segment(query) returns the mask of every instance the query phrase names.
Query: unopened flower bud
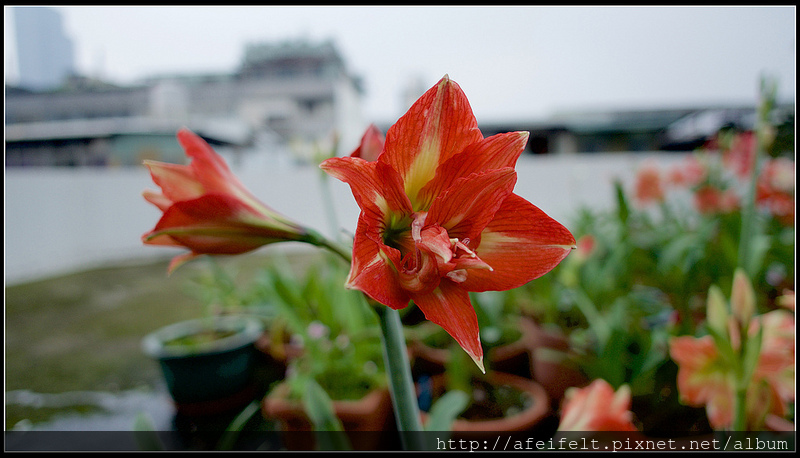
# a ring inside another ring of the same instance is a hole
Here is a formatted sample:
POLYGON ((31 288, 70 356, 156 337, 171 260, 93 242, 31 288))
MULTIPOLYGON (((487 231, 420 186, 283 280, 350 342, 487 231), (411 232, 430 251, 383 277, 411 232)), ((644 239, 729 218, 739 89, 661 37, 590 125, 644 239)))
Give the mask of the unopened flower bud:
POLYGON ((737 269, 734 275, 733 285, 731 297, 731 310, 733 315, 737 320, 741 324, 749 323, 755 312, 755 295, 753 288, 749 279, 742 269, 737 269))

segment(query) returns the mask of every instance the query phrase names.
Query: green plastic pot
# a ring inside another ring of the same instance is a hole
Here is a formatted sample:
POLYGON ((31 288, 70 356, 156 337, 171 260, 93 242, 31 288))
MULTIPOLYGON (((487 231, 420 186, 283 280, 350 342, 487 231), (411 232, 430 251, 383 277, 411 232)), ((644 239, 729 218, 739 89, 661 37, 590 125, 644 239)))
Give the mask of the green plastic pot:
POLYGON ((255 363, 256 350, 253 343, 263 334, 263 323, 254 317, 238 316, 221 316, 208 319, 198 319, 180 322, 161 328, 144 337, 142 341, 142 348, 145 353, 159 362, 170 394, 177 404, 194 404, 222 399, 233 396, 245 389, 250 384, 255 363), (222 331, 230 335, 210 341, 189 345, 168 345, 169 342, 197 335, 210 329, 222 331))

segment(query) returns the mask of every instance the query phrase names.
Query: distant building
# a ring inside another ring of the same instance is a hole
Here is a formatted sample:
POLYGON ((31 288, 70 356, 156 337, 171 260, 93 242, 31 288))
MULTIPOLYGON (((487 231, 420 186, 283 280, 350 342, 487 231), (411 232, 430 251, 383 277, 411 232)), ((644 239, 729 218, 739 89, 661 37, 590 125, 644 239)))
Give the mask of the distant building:
MULTIPOLYGON (((602 152, 692 151, 704 144, 721 129, 728 128, 747 130, 754 128, 755 110, 753 106, 719 106, 666 109, 651 109, 562 113, 554 115, 544 121, 489 123, 479 125, 485 136, 511 131, 529 131, 530 135, 526 149, 528 153, 537 154, 591 153, 602 152)), ((794 105, 778 105, 774 111, 776 125, 794 124, 794 105)))
MULTIPOLYGON (((6 87, 6 166, 46 165, 139 165, 144 158, 178 162, 184 158, 173 136, 180 126, 187 126, 239 159, 279 151, 288 155, 289 149, 314 150, 303 146, 326 142, 336 133, 341 149, 355 147, 366 126, 361 114, 362 85, 359 79, 349 73, 333 42, 286 41, 248 45, 238 70, 225 74, 169 75, 153 77, 136 86, 121 87, 88 78, 71 77, 57 90, 40 91, 11 87, 6 87)), ((555 154, 611 152, 692 151, 713 136, 720 128, 752 129, 755 117, 755 107, 724 106, 561 113, 544 120, 479 124, 485 136, 512 131, 530 131, 526 152, 530 154, 555 154)), ((794 105, 778 105, 775 124, 789 127, 793 145, 794 105)), ((410 102, 425 88, 412 81, 402 95, 410 102)))
POLYGON ((300 41, 247 45, 242 64, 237 73, 228 75, 199 75, 165 76, 149 79, 149 86, 159 88, 170 84, 170 97, 181 99, 179 103, 190 114, 218 118, 235 118, 244 121, 254 130, 267 130, 277 134, 286 141, 316 141, 335 132, 347 139, 359 139, 364 127, 360 110, 362 91, 360 79, 349 74, 341 57, 331 41, 316 44, 300 41))
POLYGON ((35 90, 45 90, 59 87, 74 71, 74 58, 72 40, 66 35, 62 22, 60 13, 55 9, 43 7, 12 7, 14 19, 19 86, 35 90))
POLYGON ((239 152, 266 144, 281 143, 286 150, 289 144, 321 142, 336 133, 343 145, 356 145, 365 127, 360 113, 362 90, 360 80, 348 73, 343 60, 330 41, 314 44, 303 41, 289 41, 275 44, 256 44, 248 46, 241 67, 233 74, 175 75, 152 77, 139 86, 120 87, 87 78, 73 77, 57 90, 37 91, 14 87, 6 89, 6 165, 138 165, 143 157, 180 161, 182 157, 174 139, 175 130, 184 125, 211 139, 234 148, 239 152), (169 134, 173 148, 165 148, 171 143, 151 140, 169 134), (122 138, 126 139, 126 149, 120 149, 122 138))

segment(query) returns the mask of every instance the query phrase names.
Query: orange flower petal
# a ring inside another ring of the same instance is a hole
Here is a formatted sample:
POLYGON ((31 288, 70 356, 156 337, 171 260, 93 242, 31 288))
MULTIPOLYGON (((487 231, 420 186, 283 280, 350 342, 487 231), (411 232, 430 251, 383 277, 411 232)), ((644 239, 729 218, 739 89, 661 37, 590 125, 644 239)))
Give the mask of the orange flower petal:
POLYGON ((173 202, 193 199, 202 195, 205 191, 202 185, 196 177, 193 169, 186 165, 172 164, 154 161, 144 161, 144 164, 149 170, 154 183, 160 187, 164 198, 173 202))
POLYGON ((610 384, 602 379, 597 379, 584 388, 571 388, 567 391, 558 429, 560 431, 637 431, 636 427, 632 424, 633 414, 630 410, 631 402, 631 395, 630 388, 626 385, 621 386, 616 392, 610 384))
POLYGON ((410 297, 397 281, 397 267, 400 263, 400 255, 399 251, 371 238, 368 233, 369 227, 367 220, 360 217, 354 241, 353 258, 350 273, 346 284, 348 288, 360 290, 375 300, 394 309, 401 309, 408 306, 410 297))
POLYGON ((459 179, 444 193, 434 201, 427 216, 426 225, 437 224, 445 228, 451 238, 468 239, 477 239, 481 231, 487 226, 507 197, 512 193, 516 178, 516 172, 511 168, 503 168, 475 174, 459 179))
POLYGON ((190 166, 194 173, 196 178, 208 193, 221 193, 237 195, 239 188, 243 188, 222 158, 198 135, 187 129, 183 128, 177 134, 177 138, 185 153, 192 160, 190 166))
POLYGON ((416 204, 418 193, 435 175, 438 166, 454 155, 464 151, 470 144, 484 140, 468 101, 459 85, 445 76, 414 103, 407 113, 398 120, 387 132, 383 153, 377 161, 387 163, 402 176, 403 188, 413 204, 415 211, 425 211, 416 204))
POLYGON ((490 270, 470 271, 466 281, 460 285, 468 291, 506 290, 518 287, 547 273, 566 257, 575 246, 575 240, 571 233, 562 225, 548 216, 537 207, 515 194, 511 194, 504 202, 495 214, 494 218, 481 233, 479 243, 474 250, 481 259, 494 269, 490 270))
POLYGON ((144 190, 142 195, 146 200, 154 205, 159 208, 162 212, 167 210, 174 202, 168 198, 161 193, 149 190, 144 190))
POLYGON ((369 162, 360 158, 346 157, 343 158, 331 158, 322 162, 320 167, 333 177, 349 184, 356 200, 362 212, 366 212, 368 217, 377 221, 382 221, 384 225, 389 224, 392 217, 411 214, 411 204, 403 191, 399 175, 387 165, 379 162, 369 162))
POLYGON ((419 199, 424 202, 422 208, 428 208, 429 204, 445 190, 451 187, 455 180, 477 173, 508 167, 514 167, 520 155, 524 150, 529 134, 528 132, 510 132, 492 136, 470 145, 462 152, 452 157, 439 166, 434 177, 420 192, 419 199))
POLYGON ((412 295, 412 298, 428 320, 437 324, 450 334, 469 355, 483 371, 483 351, 480 340, 477 316, 470 302, 468 293, 449 280, 443 278, 438 287, 433 292, 426 294, 412 295))

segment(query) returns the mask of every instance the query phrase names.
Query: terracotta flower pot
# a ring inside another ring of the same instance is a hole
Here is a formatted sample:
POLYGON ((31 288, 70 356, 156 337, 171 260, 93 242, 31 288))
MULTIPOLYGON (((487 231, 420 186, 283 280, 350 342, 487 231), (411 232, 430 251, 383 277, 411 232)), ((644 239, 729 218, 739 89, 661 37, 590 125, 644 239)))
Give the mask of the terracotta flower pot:
MULTIPOLYGON (((516 340, 507 344, 490 348, 486 351, 487 367, 492 370, 528 378, 532 378, 532 371, 531 346, 533 334, 535 330, 535 323, 527 317, 520 317, 519 324, 520 337, 516 340)), ((424 341, 414 340, 409 345, 410 351, 415 355, 415 362, 414 371, 420 374, 435 375, 443 373, 450 354, 450 348, 437 348, 427 345, 424 341)))
MULTIPOLYGON (((371 432, 386 431, 392 420, 392 410, 391 397, 388 388, 375 389, 359 400, 335 400, 333 404, 335 413, 340 420, 353 448, 357 450, 374 450, 379 448, 380 443, 383 439, 381 434, 364 434, 360 432, 371 432)), ((284 382, 275 387, 262 401, 262 413, 265 418, 278 420, 283 432, 284 445, 290 450, 315 450, 316 443, 312 425, 300 402, 288 399, 289 385, 284 382)))
MULTIPOLYGON (((530 403, 522 410, 514 414, 498 418, 484 419, 471 419, 457 418, 452 425, 452 439, 479 439, 484 436, 496 438, 498 432, 530 432, 536 430, 551 413, 550 403, 547 393, 541 385, 532 380, 514 375, 495 371, 487 373, 487 380, 494 387, 507 386, 520 391, 530 397, 530 403)), ((434 399, 440 396, 446 390, 446 374, 441 374, 433 377, 434 399)), ((423 424, 427 418, 427 414, 423 412, 423 424)))
POLYGON ((532 325, 530 336, 532 375, 533 379, 542 385, 547 392, 554 406, 557 407, 561 402, 567 389, 574 386, 579 387, 584 386, 590 382, 586 377, 567 357, 570 347, 567 337, 555 331, 546 329, 537 323, 530 321, 532 325))

